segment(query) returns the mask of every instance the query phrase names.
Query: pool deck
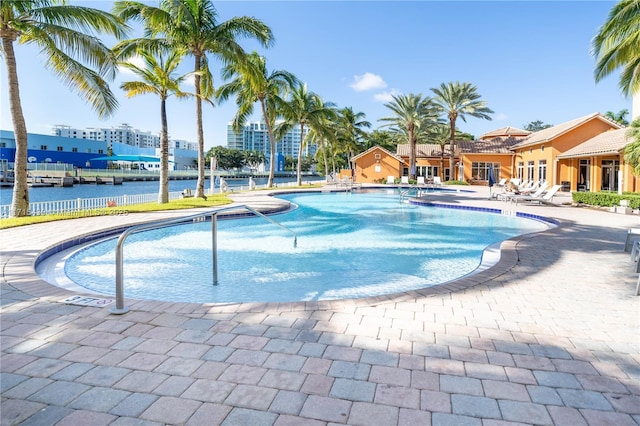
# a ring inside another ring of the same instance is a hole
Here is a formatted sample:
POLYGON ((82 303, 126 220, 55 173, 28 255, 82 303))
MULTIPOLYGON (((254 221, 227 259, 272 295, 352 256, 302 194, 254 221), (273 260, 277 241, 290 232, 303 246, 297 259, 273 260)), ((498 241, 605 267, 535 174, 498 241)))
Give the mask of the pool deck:
MULTIPOLYGON (((523 425, 640 425, 640 297, 634 295, 637 278, 629 254, 623 251, 627 228, 640 226, 640 216, 566 206, 515 204, 489 200, 487 187, 470 187, 474 192, 430 194, 427 199, 448 204, 526 212, 559 220, 559 226, 541 233, 527 235, 503 242, 501 260, 489 270, 434 288, 369 299, 291 303, 197 304, 126 300, 130 313, 113 316, 108 308, 86 307, 62 303, 72 293, 43 282, 34 272, 34 260, 41 251, 79 235, 131 223, 188 214, 184 211, 75 219, 0 231, 2 276, 1 297, 0 420, 2 425, 147 425, 170 424, 205 425, 523 425)), ((261 191, 232 195, 235 201, 266 211, 281 205, 261 191)), ((561 203, 571 199, 561 192, 554 201, 561 203)))

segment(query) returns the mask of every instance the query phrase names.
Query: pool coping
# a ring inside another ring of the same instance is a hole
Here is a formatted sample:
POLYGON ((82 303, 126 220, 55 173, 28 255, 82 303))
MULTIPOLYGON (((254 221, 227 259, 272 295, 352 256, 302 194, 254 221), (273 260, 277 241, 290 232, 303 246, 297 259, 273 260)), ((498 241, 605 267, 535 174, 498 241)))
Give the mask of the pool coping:
MULTIPOLYGON (((253 302, 227 303, 173 302, 150 299, 125 298, 125 306, 130 310, 143 310, 153 312, 166 312, 170 311, 195 313, 264 312, 326 310, 333 309, 337 306, 373 306, 384 303, 394 303, 450 293, 485 284, 505 274, 515 266, 519 260, 518 243, 541 233, 550 231, 552 227, 544 230, 525 234, 502 241, 499 245, 500 259, 493 265, 480 271, 475 271, 457 279, 425 288, 362 298, 307 301, 275 302, 253 302)), ((26 294, 37 297, 50 296, 62 297, 61 302, 69 296, 78 295, 93 297, 100 293, 74 291, 62 288, 43 280, 36 272, 36 265, 47 257, 78 244, 113 235, 137 224, 153 222, 152 218, 100 229, 73 237, 54 242, 33 256, 31 264, 31 277, 24 277, 28 284, 23 283, 17 286, 9 282, 5 283, 26 294)), ((344 191, 344 189, 313 188, 299 191, 295 190, 273 191, 261 194, 269 198, 268 206, 253 207, 262 213, 271 214, 280 213, 290 208, 290 203, 273 195, 296 192, 326 192, 344 191)), ((472 206, 460 206, 445 202, 422 201, 422 204, 443 208, 462 208, 499 214, 503 210, 472 206)), ((519 212, 519 216, 543 220, 556 226, 563 226, 564 221, 533 214, 519 212)), ((246 212, 238 216, 247 216, 246 212)), ((110 298, 115 296, 101 295, 110 298)))

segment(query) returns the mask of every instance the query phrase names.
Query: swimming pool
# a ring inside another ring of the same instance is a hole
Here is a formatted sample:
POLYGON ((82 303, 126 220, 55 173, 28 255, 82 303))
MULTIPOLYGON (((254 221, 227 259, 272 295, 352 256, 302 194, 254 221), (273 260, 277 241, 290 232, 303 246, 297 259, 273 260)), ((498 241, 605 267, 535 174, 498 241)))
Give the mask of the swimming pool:
MULTIPOLYGON (((296 247, 290 234, 259 217, 218 221, 218 286, 212 286, 211 236, 210 223, 195 223, 154 230, 131 235, 125 244, 124 289, 127 298, 206 303, 309 301, 367 297, 419 289, 450 281, 474 272, 480 265, 485 248, 515 236, 547 229, 549 224, 519 217, 468 210, 459 210, 400 203, 397 190, 344 193, 299 193, 281 196, 296 205, 297 209, 272 217, 298 234, 296 247)), ((64 264, 65 279, 98 293, 114 295, 116 238, 88 245, 67 255, 64 264)))

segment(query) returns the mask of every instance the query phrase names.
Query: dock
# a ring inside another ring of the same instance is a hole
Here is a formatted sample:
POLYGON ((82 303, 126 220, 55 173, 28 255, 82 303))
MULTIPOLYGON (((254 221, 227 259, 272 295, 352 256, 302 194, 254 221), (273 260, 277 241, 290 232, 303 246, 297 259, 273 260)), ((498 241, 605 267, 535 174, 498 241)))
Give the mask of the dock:
POLYGON ((28 176, 27 179, 27 184, 31 187, 72 187, 74 183, 74 178, 65 176, 63 177, 48 177, 34 176, 36 177, 28 176))
POLYGON ((114 177, 96 176, 82 176, 80 177, 72 178, 74 181, 74 183, 83 184, 104 184, 121 185, 124 180, 122 177, 118 177, 112 176, 114 177))

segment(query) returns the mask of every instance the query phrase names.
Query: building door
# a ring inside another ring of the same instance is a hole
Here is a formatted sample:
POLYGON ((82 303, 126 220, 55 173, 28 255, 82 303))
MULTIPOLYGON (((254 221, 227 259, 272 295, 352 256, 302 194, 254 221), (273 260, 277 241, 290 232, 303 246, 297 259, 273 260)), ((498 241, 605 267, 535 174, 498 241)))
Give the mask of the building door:
POLYGON ((586 159, 587 160, 580 160, 578 177, 578 181, 577 190, 582 192, 586 191, 590 191, 590 160, 586 159))
POLYGON ((618 179, 619 161, 615 160, 602 160, 602 185, 601 189, 611 191, 617 191, 618 185, 618 179))

